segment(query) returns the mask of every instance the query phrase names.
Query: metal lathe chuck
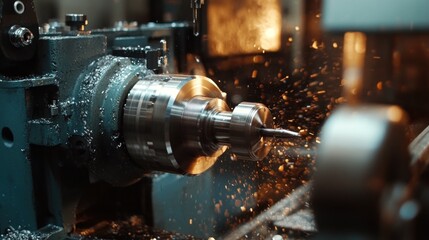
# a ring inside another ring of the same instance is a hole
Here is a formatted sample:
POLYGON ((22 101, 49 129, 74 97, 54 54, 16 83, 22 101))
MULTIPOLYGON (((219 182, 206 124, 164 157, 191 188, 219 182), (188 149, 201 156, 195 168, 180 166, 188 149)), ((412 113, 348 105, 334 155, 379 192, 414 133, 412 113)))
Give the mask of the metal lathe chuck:
POLYGON ((273 125, 272 117, 268 108, 262 104, 245 102, 238 105, 232 112, 224 100, 224 94, 211 79, 200 76, 192 76, 148 75, 136 83, 130 91, 126 100, 123 117, 123 130, 127 149, 133 160, 142 167, 176 173, 193 175, 202 173, 213 165, 219 156, 225 152, 228 146, 238 158, 248 160, 259 160, 264 158, 269 152, 271 148, 270 136, 283 137, 293 136, 298 134, 282 130, 272 129, 273 125))

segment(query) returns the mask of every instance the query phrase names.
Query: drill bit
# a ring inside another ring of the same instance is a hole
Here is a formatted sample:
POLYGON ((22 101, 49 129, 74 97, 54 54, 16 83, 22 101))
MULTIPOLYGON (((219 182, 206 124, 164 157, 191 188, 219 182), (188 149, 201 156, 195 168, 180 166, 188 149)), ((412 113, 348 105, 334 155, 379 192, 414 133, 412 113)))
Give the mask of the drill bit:
POLYGON ((200 31, 199 20, 199 18, 201 14, 201 8, 204 3, 204 0, 191 0, 191 5, 193 17, 192 24, 193 22, 193 32, 195 36, 198 36, 200 31))
POLYGON ((301 137, 302 135, 300 133, 284 129, 263 128, 262 128, 260 130, 260 134, 265 137, 285 138, 297 137, 301 137))

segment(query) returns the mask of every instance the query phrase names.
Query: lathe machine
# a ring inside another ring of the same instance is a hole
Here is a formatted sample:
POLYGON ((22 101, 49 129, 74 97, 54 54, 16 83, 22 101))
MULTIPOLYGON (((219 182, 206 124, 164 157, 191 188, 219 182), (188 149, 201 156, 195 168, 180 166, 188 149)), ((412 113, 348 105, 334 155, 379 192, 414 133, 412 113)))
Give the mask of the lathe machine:
MULTIPOLYGON (((2 0, 0 4, 0 22, 2 34, 0 40, 0 101, 1 105, 0 126, 1 135, 0 154, 0 232, 4 233, 11 229, 23 229, 40 233, 48 239, 61 239, 69 237, 76 223, 76 208, 82 196, 91 186, 100 182, 106 182, 114 186, 127 186, 141 179, 145 174, 156 171, 188 175, 198 175, 208 170, 228 147, 238 159, 254 161, 263 159, 271 149, 269 138, 299 136, 295 132, 273 128, 273 120, 268 108, 258 103, 243 102, 231 110, 225 102, 226 94, 220 90, 212 80, 202 76, 168 74, 168 72, 180 72, 177 68, 186 59, 182 53, 187 50, 193 41, 191 28, 185 23, 151 24, 138 27, 126 26, 90 31, 86 29, 87 19, 84 14, 67 14, 64 24, 52 24, 43 30, 39 25, 32 0, 2 0)), ((190 1, 195 4, 194 19, 198 16, 199 1, 190 1)))
POLYGON ((69 14, 42 26, 32 0, 1 0, 0 5, 0 194, 0 236, 6 239, 89 239, 93 237, 127 239, 192 239, 196 238, 255 239, 315 238, 322 239, 425 239, 429 212, 427 171, 428 139, 427 72, 429 59, 427 1, 369 0, 258 1, 196 0, 186 1, 187 22, 178 17, 180 1, 157 1, 152 12, 162 15, 151 19, 159 22, 140 25, 122 21, 109 28, 89 29, 87 15, 69 14), (304 135, 304 129, 308 129, 309 138, 284 139, 304 135), (274 127, 273 120, 288 128, 294 131, 274 127), (127 219, 121 227, 115 219, 127 219), (275 146, 275 137, 285 140, 275 146), (256 169, 256 175, 242 177, 256 169), (249 161, 229 166, 241 159, 249 161), (248 102, 243 99, 263 102, 267 104, 248 102), (110 234, 96 235, 106 229, 110 234), (265 196, 266 203, 257 202, 265 196), (267 155, 268 161, 260 163, 267 155))

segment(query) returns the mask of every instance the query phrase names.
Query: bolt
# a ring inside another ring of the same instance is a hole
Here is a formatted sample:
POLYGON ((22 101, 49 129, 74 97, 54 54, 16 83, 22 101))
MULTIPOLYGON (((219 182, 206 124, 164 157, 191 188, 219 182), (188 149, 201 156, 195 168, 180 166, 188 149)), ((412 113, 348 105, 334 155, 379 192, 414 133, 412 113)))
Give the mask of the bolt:
POLYGON ((32 32, 27 28, 18 26, 19 25, 15 25, 10 28, 9 32, 8 32, 11 43, 16 47, 25 47, 31 45, 34 38, 34 36, 32 32))
POLYGON ((59 113, 59 108, 57 104, 57 100, 53 100, 52 105, 49 105, 49 109, 50 109, 51 116, 57 116, 59 113))

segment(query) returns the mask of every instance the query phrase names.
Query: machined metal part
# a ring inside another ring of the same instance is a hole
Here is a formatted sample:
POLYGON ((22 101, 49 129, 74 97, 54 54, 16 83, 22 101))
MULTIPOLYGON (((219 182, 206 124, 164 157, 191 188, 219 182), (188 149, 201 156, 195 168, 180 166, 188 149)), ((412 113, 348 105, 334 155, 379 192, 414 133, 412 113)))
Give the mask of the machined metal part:
POLYGON ((271 149, 271 140, 261 136, 260 128, 266 128, 270 129, 273 128, 273 122, 271 113, 267 107, 262 104, 259 104, 244 102, 235 107, 232 113, 230 131, 230 142, 233 153, 235 153, 239 159, 250 160, 257 160, 265 158, 271 149))
POLYGON ((141 166, 149 166, 153 169, 183 174, 200 174, 212 166, 217 159, 230 146, 231 152, 241 159, 248 160, 260 160, 266 157, 271 148, 270 139, 261 135, 261 129, 267 128, 271 136, 275 135, 272 130, 273 124, 270 110, 262 104, 245 102, 238 105, 232 112, 223 100, 224 95, 214 82, 203 76, 194 76, 148 75, 140 80, 130 91, 124 108, 123 125, 125 140, 129 154, 132 156, 133 160, 141 166))
MULTIPOLYGON (((185 174, 199 174, 206 170, 213 165, 219 155, 225 151, 226 147, 215 149, 207 154, 202 154, 203 149, 202 144, 203 142, 200 137, 203 133, 194 136, 188 132, 203 128, 204 120, 204 113, 209 112, 206 106, 211 106, 209 102, 203 100, 197 103, 195 97, 221 98, 222 94, 219 88, 209 79, 202 77, 155 75, 150 75, 138 82, 129 93, 124 110, 123 125, 125 140, 128 151, 134 160, 139 164, 144 166, 150 165, 159 171, 163 168, 168 171, 185 174)), ((224 106, 214 104, 214 109, 226 110, 224 106)))

